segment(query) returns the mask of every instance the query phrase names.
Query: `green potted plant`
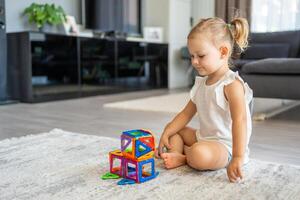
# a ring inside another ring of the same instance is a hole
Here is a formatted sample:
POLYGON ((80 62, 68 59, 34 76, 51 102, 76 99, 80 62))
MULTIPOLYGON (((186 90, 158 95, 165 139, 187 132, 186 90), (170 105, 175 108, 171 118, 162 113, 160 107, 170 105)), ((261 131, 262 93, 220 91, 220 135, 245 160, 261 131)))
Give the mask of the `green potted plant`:
POLYGON ((42 4, 32 3, 30 6, 26 7, 23 13, 23 14, 28 16, 29 23, 34 23, 39 30, 45 26, 46 24, 53 25, 58 25, 63 24, 66 20, 66 16, 65 12, 61 6, 56 6, 53 4, 42 4))

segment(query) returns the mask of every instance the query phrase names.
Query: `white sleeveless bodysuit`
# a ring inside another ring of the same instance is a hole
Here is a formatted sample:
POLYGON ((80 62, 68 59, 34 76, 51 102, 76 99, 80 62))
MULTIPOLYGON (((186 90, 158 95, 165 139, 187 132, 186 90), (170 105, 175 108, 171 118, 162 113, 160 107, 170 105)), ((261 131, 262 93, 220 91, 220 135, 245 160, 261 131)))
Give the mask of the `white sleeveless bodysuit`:
POLYGON ((212 140, 217 141, 225 145, 225 146, 232 155, 232 121, 228 102, 224 95, 224 86, 230 84, 236 79, 240 81, 244 85, 246 110, 247 118, 247 138, 244 163, 247 163, 249 160, 249 150, 248 146, 252 130, 252 125, 250 109, 250 104, 253 98, 253 94, 247 83, 244 82, 237 72, 229 70, 220 80, 215 83, 211 85, 206 85, 207 77, 196 76, 195 83, 190 92, 190 97, 192 101, 197 107, 197 112, 200 125, 200 128, 197 132, 197 140, 212 140))

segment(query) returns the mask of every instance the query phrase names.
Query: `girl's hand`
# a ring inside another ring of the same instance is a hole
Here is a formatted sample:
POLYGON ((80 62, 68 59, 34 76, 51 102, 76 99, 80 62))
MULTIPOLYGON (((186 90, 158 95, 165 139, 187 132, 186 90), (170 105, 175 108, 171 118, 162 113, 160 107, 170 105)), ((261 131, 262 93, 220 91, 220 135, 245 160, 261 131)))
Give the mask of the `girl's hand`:
POLYGON ((167 149, 171 149, 171 145, 169 143, 169 135, 165 132, 164 132, 161 137, 160 140, 158 147, 155 152, 155 154, 156 158, 160 158, 161 153, 163 153, 163 150, 165 146, 167 149))
POLYGON ((243 158, 241 157, 233 157, 227 168, 227 174, 230 181, 231 182, 237 182, 240 178, 240 180, 243 179, 243 173, 241 167, 242 169, 243 162, 243 158))

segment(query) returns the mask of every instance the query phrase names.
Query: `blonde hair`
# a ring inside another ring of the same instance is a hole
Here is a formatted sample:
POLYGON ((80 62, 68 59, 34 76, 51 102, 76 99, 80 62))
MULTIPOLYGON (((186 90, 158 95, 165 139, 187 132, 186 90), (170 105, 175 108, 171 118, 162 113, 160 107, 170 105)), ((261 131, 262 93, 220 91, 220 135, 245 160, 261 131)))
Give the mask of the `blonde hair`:
POLYGON ((207 33, 210 37, 215 45, 216 45, 221 42, 228 41, 231 46, 230 53, 230 57, 232 54, 232 52, 238 50, 238 52, 233 52, 236 53, 241 53, 246 49, 248 45, 248 41, 249 27, 247 20, 244 18, 234 18, 228 25, 223 19, 215 17, 216 18, 210 18, 202 19, 197 25, 193 27, 189 34, 187 38, 190 39, 196 36, 196 34, 203 33, 207 33), (238 49, 235 48, 238 47, 238 49))

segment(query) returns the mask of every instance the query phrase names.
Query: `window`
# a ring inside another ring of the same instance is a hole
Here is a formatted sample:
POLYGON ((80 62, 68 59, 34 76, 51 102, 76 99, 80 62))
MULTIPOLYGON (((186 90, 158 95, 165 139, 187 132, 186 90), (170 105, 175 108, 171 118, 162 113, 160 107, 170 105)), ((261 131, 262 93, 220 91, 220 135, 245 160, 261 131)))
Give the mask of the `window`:
POLYGON ((300 29, 300 0, 252 0, 252 8, 251 31, 254 32, 269 32, 280 31, 293 30, 300 29))

